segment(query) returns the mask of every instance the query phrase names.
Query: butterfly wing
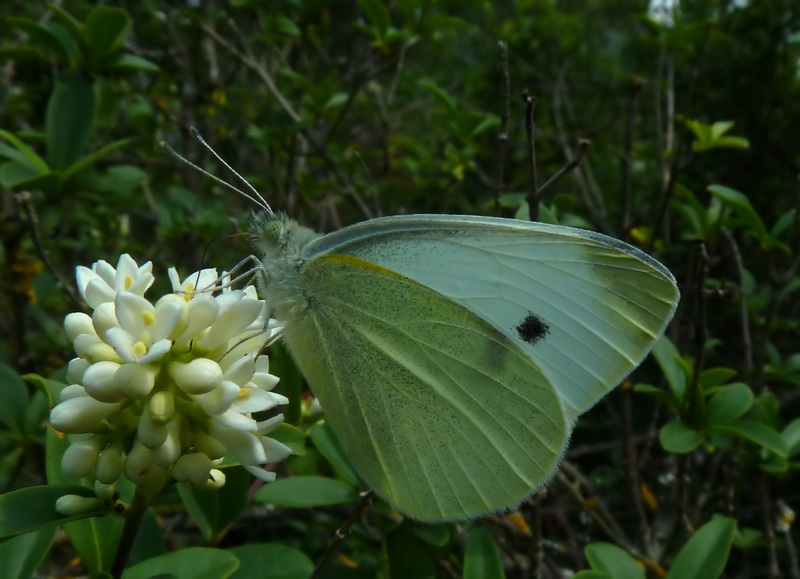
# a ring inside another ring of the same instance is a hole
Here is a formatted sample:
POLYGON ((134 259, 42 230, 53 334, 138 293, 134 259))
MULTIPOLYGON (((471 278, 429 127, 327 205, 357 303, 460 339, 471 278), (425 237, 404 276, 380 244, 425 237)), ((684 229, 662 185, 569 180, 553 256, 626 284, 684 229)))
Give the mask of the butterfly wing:
POLYGON ((306 307, 288 323, 283 337, 323 407, 327 419, 359 473, 393 507, 421 520, 446 520, 463 518, 501 509, 521 501, 552 476, 568 441, 570 427, 560 398, 532 360, 500 332, 467 309, 419 283, 358 258, 332 254, 313 258, 301 271, 306 307))
POLYGON ((675 310, 680 295, 671 273, 657 261, 629 245, 598 233, 565 227, 498 218, 455 216, 417 215, 375 219, 326 235, 308 246, 309 257, 333 253, 354 256, 406 276, 459 303, 493 326, 529 357, 561 395, 570 422, 593 405, 639 364, 665 329, 675 310))

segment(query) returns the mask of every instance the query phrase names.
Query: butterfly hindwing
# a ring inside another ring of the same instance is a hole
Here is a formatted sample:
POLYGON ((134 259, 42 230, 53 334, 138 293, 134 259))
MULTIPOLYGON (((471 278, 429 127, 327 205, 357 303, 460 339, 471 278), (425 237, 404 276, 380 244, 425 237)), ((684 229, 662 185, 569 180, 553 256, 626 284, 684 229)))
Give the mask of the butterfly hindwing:
POLYGON ((359 473, 390 505, 421 520, 459 519, 501 509, 522 500, 551 477, 565 449, 571 426, 559 396, 532 359, 507 337, 464 306, 411 279, 355 257, 327 253, 311 260, 301 271, 306 307, 285 327, 286 342, 323 407, 327 419, 359 473))

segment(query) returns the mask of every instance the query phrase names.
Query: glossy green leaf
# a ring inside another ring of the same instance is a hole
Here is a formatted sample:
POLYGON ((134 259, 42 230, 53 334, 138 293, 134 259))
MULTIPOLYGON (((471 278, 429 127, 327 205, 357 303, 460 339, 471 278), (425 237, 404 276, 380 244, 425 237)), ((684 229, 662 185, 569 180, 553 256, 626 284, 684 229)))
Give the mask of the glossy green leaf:
POLYGON ((239 566, 239 560, 230 552, 213 548, 191 547, 153 558, 126 569, 122 575, 123 579, 151 579, 157 577, 164 577, 203 579, 224 579, 232 576, 239 566))
POLYGON ((22 434, 24 430, 23 418, 28 401, 28 394, 26 385, 22 379, 11 367, 4 364, 0 364, 0 390, 3 394, 2 401, 0 405, 0 423, 4 424, 18 435, 22 434))
POLYGON ((610 575, 601 571, 589 570, 583 570, 573 575, 571 579, 615 579, 613 575, 610 575))
POLYGON ((413 531, 415 535, 430 545, 437 547, 444 547, 451 539, 451 531, 452 529, 450 525, 441 524, 439 525, 427 525, 414 527, 413 531))
POLYGON ((787 453, 789 457, 794 457, 800 450, 800 418, 797 418, 789 423, 783 430, 781 434, 787 446, 787 453))
POLYGON ((54 525, 15 537, 0 544, 0 561, 2 561, 2 576, 10 578, 20 578, 35 577, 36 573, 49 551, 53 542, 58 529, 54 525))
POLYGON ((94 496, 93 490, 75 485, 43 485, 29 487, 4 493, 0 497, 0 539, 5 539, 68 521, 76 521, 83 518, 108 513, 104 510, 69 517, 64 517, 55 510, 55 504, 57 499, 66 494, 74 494, 86 497, 94 496))
POLYGON ((716 368, 712 368, 702 371, 700 375, 700 385, 705 392, 712 388, 726 383, 737 374, 732 368, 718 367, 716 368))
POLYGON ((680 403, 675 397, 674 393, 670 390, 665 389, 646 384, 638 384, 634 387, 634 391, 651 397, 665 404, 677 412, 680 408, 680 403))
POLYGON ((241 467, 231 467, 224 470, 226 478, 225 484, 222 488, 213 490, 191 489, 182 484, 177 485, 178 493, 187 510, 197 524, 206 541, 213 544, 219 535, 225 528, 239 517, 247 503, 248 489, 252 480, 251 475, 241 467))
POLYGON ((233 579, 307 579, 313 571, 315 566, 311 559, 301 551, 284 545, 267 543, 258 543, 240 546, 227 550, 239 559, 241 565, 232 576, 233 579))
POLYGON ((48 103, 46 118, 46 136, 49 165, 56 171, 62 171, 74 164, 81 156, 87 145, 93 128, 96 107, 93 81, 77 73, 65 73, 56 78, 56 85, 48 103))
POLYGON ((310 429, 310 436, 316 448, 328 461, 339 475, 353 487, 357 487, 362 486, 361 479, 351 464, 334 433, 325 422, 319 422, 310 429))
POLYGON ((498 548, 492 535, 486 527, 476 526, 469 531, 464 561, 463 579, 500 579, 506 577, 498 548))
POLYGON ((645 574, 643 568, 627 551, 613 544, 605 542, 595 542, 588 545, 584 551, 586 557, 593 570, 603 572, 616 579, 645 579, 645 574))
POLYGON ((666 336, 661 336, 653 348, 652 353, 662 370, 673 393, 678 401, 683 401, 686 384, 686 376, 681 366, 678 362, 680 355, 676 348, 666 336))
POLYGON ((22 156, 27 166, 33 174, 39 175, 48 173, 50 169, 46 162, 31 148, 15 135, 7 131, 0 129, 0 136, 9 142, 22 156))
POLYGON ((743 383, 736 383, 721 388, 714 394, 708 402, 706 409, 706 420, 709 425, 718 424, 727 424, 740 417, 749 410, 753 403, 753 395, 752 391, 748 385, 743 383))
POLYGON ((122 139, 108 144, 95 151, 84 156, 79 159, 73 164, 63 171, 62 178, 65 181, 69 179, 78 173, 86 169, 104 157, 117 150, 127 145, 131 139, 122 139))
POLYGON ((385 36, 390 24, 390 17, 389 10, 385 3, 379 0, 358 0, 358 3, 370 23, 374 25, 378 32, 380 38, 385 36))
POLYGON ((130 25, 130 18, 126 11, 121 9, 107 6, 97 6, 91 10, 86 20, 85 33, 89 44, 92 60, 97 62, 108 54, 122 47, 128 29, 130 25))
POLYGON ((766 228, 761 218, 755 210, 747 197, 741 193, 728 187, 720 185, 712 185, 707 188, 709 192, 734 211, 735 214, 740 218, 742 222, 759 240, 763 241, 768 238, 766 228))
POLYGON ((711 427, 715 431, 734 436, 753 442, 778 455, 779 457, 786 458, 788 454, 788 449, 786 443, 780 433, 768 426, 759 422, 749 421, 738 421, 733 423, 725 425, 714 425, 711 427))
POLYGON ((339 480, 317 476, 295 476, 278 480, 263 486, 253 497, 256 502, 264 503, 287 507, 313 507, 354 502, 358 500, 358 493, 349 485, 339 480))
POLYGON ((274 439, 288 446, 292 450, 292 455, 299 456, 304 456, 307 452, 305 444, 306 442, 306 435, 298 428, 284 422, 275 429, 270 432, 269 436, 274 439))
POLYGON ((666 424, 660 431, 659 436, 659 440, 663 448, 669 452, 680 454, 684 454, 692 451, 702 444, 704 437, 702 433, 692 428, 680 420, 676 419, 666 424))
POLYGON ((715 579, 721 575, 725 567, 736 530, 736 520, 720 516, 716 516, 698 529, 680 551, 667 574, 666 579, 715 579))
POLYGON ((47 395, 48 400, 51 407, 57 404, 61 390, 66 386, 65 384, 56 380, 48 379, 36 374, 25 374, 22 378, 27 382, 33 385, 40 391, 47 395))
POLYGON ((136 55, 126 53, 122 53, 111 58, 104 63, 103 67, 104 71, 130 71, 153 72, 158 72, 161 70, 158 65, 147 59, 136 55))

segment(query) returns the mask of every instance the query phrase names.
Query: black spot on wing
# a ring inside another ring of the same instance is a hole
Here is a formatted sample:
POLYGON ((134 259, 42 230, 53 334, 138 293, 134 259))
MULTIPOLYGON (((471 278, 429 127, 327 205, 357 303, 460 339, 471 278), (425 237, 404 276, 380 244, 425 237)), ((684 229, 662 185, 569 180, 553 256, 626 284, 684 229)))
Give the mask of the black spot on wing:
POLYGON ((516 327, 519 337, 524 341, 533 345, 548 334, 550 330, 548 325, 535 315, 529 312, 529 313, 516 327))

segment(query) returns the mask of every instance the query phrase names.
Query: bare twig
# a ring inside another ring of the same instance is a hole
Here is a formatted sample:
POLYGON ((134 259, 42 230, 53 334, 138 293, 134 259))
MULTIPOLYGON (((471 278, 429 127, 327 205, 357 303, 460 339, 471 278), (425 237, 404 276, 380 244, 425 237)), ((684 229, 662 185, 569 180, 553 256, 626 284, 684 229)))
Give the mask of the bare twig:
POLYGON ((360 500, 349 516, 342 525, 336 532, 323 553, 318 560, 314 570, 309 577, 309 579, 314 579, 318 577, 327 561, 335 554, 342 542, 348 535, 352 527, 364 511, 372 502, 374 494, 371 489, 360 494, 360 500))
POLYGON ((629 91, 624 147, 621 163, 622 177, 622 207, 619 230, 621 235, 626 236, 631 223, 632 193, 632 175, 631 166, 633 155, 634 133, 639 97, 645 82, 641 77, 637 76, 632 79, 629 91))
POLYGON ((763 530, 766 538, 767 546, 768 561, 767 576, 771 579, 776 579, 781 577, 777 554, 774 520, 770 501, 769 490, 766 472, 758 471, 758 485, 759 501, 761 510, 763 530))
POLYGON ((587 150, 591 145, 591 141, 587 139, 579 139, 577 155, 541 186, 538 191, 539 195, 549 186, 555 183, 568 173, 579 167, 584 160, 587 150))
POLYGON ((722 228, 722 232, 729 246, 735 260, 738 276, 738 281, 740 297, 740 311, 742 339, 742 345, 744 352, 744 359, 745 375, 742 379, 747 383, 752 383, 753 373, 754 369, 751 330, 749 321, 748 304, 748 297, 745 280, 745 270, 740 250, 731 232, 726 228, 722 228))
POLYGON ((25 219, 38 254, 40 258, 47 268, 55 278, 59 287, 63 289, 70 301, 80 310, 84 310, 85 306, 75 290, 72 284, 67 282, 53 263, 44 247, 40 233, 37 214, 31 200, 30 192, 24 191, 14 195, 14 199, 25 219))
POLYGON ((495 214, 499 213, 501 197, 505 190, 505 175, 506 153, 508 141, 508 124, 510 116, 510 78, 508 58, 508 47, 506 42, 500 41, 498 45, 500 56, 502 105, 500 121, 500 131, 498 135, 499 149, 499 156, 497 186, 495 200, 495 214))
POLYGON ((644 549, 649 554, 652 536, 652 531, 646 516, 640 488, 639 464, 635 445, 633 441, 631 424, 632 410, 631 400, 632 390, 631 385, 624 385, 620 389, 619 395, 621 399, 621 436, 630 500, 632 500, 639 532, 641 538, 640 543, 644 549))
POLYGON ((527 150, 529 181, 529 191, 526 197, 529 207, 529 219, 533 222, 538 221, 539 215, 538 178, 537 173, 535 152, 534 129, 534 113, 536 100, 526 88, 521 93, 522 98, 526 105, 525 125, 527 141, 527 150))

